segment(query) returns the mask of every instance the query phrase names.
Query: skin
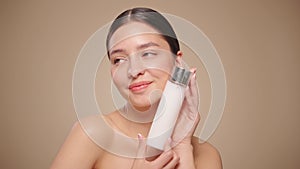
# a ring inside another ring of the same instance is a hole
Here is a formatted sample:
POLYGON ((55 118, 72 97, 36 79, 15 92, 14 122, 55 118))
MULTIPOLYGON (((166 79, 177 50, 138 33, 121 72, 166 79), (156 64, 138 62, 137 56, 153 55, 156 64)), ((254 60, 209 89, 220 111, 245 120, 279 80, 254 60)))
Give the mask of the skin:
MULTIPOLYGON (((158 169, 162 168, 167 169, 171 169, 175 168, 180 169, 219 169, 223 167, 219 153, 213 146, 208 143, 199 143, 198 139, 192 136, 200 119, 197 109, 197 101, 198 97, 196 85, 196 70, 192 68, 193 75, 186 94, 187 99, 184 100, 183 106, 174 133, 185 134, 184 139, 174 147, 163 152, 159 155, 151 158, 138 158, 140 159, 122 157, 103 150, 98 146, 89 138, 81 127, 79 123, 75 124, 65 142, 61 148, 50 169, 89 169, 93 168, 104 169, 118 168, 129 169, 158 169), (191 123, 191 130, 186 133, 179 132, 182 124, 191 123)), ((135 110, 133 113, 141 113, 138 115, 142 117, 144 112, 147 117, 151 111, 146 111, 151 107, 151 103, 156 103, 160 100, 160 95, 153 96, 153 91, 163 91, 173 65, 179 63, 183 55, 179 50, 175 59, 172 55, 164 57, 161 62, 157 62, 156 68, 163 68, 161 69, 149 69, 144 62, 139 62, 140 57, 152 57, 152 54, 146 52, 159 50, 166 51, 171 51, 168 43, 160 36, 156 34, 149 34, 137 35, 123 39, 125 33, 128 25, 126 25, 117 30, 113 36, 110 45, 111 74, 114 82, 122 96, 127 99, 135 110), (147 55, 133 55, 142 51, 147 55)), ((107 123, 113 128, 130 137, 139 139, 139 153, 143 154, 145 144, 144 139, 147 135, 151 126, 151 122, 143 123, 131 121, 123 116, 117 110, 103 117, 107 123)), ((140 23, 133 23, 135 29, 140 24, 144 30, 156 32, 152 27, 140 23)), ((165 146, 171 147, 172 141, 176 142, 176 134, 174 134, 170 143, 165 146)))

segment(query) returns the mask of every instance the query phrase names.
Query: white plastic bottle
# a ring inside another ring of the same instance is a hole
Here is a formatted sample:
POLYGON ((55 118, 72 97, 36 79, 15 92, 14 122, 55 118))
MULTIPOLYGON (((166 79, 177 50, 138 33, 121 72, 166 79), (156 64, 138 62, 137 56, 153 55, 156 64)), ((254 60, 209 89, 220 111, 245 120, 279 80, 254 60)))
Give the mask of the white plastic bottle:
POLYGON ((161 150, 163 150, 166 143, 168 139, 172 134, 178 115, 182 105, 183 99, 184 101, 186 87, 189 82, 191 72, 183 68, 176 66, 173 71, 172 75, 167 82, 164 90, 159 104, 151 127, 148 135, 147 144, 152 147, 161 150))

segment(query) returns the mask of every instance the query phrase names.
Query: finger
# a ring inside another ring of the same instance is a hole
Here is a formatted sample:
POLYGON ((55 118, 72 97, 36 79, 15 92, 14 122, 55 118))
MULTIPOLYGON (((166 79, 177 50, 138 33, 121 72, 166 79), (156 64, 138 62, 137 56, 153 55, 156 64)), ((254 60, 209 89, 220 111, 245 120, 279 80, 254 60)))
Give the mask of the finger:
POLYGON ((190 71, 193 75, 196 71, 198 69, 196 68, 191 68, 190 71))
POLYGON ((146 143, 144 137, 143 138, 142 134, 139 133, 138 136, 138 142, 139 140, 138 144, 138 148, 136 156, 138 158, 144 158, 145 156, 146 147, 146 143))
POLYGON ((164 169, 174 169, 179 162, 180 160, 179 156, 174 152, 173 153, 173 158, 171 159, 172 160, 168 162, 163 168, 164 169))
POLYGON ((195 95, 197 95, 197 89, 196 74, 196 68, 192 68, 191 70, 190 68, 191 74, 190 82, 188 84, 185 94, 187 98, 189 98, 195 95))
POLYGON ((196 77, 192 77, 195 75, 197 68, 191 68, 190 71, 191 73, 190 78, 190 82, 188 84, 187 88, 188 90, 191 85, 191 80, 196 77))
POLYGON ((163 168, 166 164, 167 166, 167 164, 173 157, 173 151, 165 151, 167 152, 163 152, 158 158, 153 161, 152 162, 156 169, 157 168, 163 168))
MULTIPOLYGON (((199 101, 200 99, 198 89, 198 87, 196 79, 196 74, 193 74, 190 81, 189 85, 189 89, 186 93, 186 98, 188 98, 187 101, 190 106, 192 106, 198 110, 199 101)), ((192 110, 195 111, 197 110, 192 110)))
POLYGON ((196 78, 196 71, 193 72, 195 73, 193 73, 189 84, 189 88, 191 93, 191 95, 196 96, 198 95, 198 90, 196 78))
POLYGON ((172 147, 171 142, 172 144, 172 139, 170 138, 168 138, 164 146, 164 151, 169 151, 172 147))

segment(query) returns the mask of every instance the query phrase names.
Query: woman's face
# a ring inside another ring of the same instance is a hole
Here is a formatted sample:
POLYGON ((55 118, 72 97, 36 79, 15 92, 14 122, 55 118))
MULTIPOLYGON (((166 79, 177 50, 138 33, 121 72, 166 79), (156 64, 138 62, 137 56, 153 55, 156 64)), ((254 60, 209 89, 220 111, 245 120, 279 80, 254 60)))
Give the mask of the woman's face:
POLYGON ((110 49, 109 49, 111 65, 111 73, 114 83, 123 97, 129 101, 137 110, 146 110, 154 103, 158 102, 162 92, 171 72, 175 62, 175 59, 170 50, 169 44, 167 42, 155 29, 145 24, 137 22, 132 22, 120 27, 113 35, 110 40, 109 45, 110 49))

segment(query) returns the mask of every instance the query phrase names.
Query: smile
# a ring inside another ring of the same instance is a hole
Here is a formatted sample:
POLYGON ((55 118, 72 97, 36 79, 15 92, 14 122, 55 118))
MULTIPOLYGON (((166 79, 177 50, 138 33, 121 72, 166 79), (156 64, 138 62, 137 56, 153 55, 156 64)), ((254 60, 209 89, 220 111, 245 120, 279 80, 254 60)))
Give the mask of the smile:
POLYGON ((132 91, 135 92, 140 92, 144 90, 142 89, 146 89, 152 82, 148 81, 140 81, 142 82, 132 83, 131 86, 130 84, 128 88, 132 91))

